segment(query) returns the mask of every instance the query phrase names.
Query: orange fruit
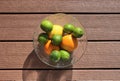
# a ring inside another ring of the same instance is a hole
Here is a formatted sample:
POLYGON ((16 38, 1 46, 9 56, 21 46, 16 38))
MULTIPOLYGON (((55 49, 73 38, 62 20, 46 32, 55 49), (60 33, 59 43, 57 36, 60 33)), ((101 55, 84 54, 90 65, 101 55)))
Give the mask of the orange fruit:
POLYGON ((52 44, 51 40, 48 40, 44 47, 44 50, 46 54, 50 55, 50 53, 54 50, 59 50, 59 46, 56 46, 52 44))
POLYGON ((63 27, 59 25, 53 25, 52 31, 49 33, 49 38, 53 38, 51 37, 56 34, 61 35, 63 34, 63 27))
POLYGON ((73 37, 72 34, 67 35, 63 36, 61 44, 61 47, 66 50, 70 52, 74 50, 78 45, 78 41, 77 38, 73 37))

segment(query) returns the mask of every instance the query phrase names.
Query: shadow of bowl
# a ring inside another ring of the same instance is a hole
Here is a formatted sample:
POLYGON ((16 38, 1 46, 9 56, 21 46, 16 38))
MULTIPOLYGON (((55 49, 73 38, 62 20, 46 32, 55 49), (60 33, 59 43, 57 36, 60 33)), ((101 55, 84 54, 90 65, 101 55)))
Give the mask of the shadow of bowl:
POLYGON ((40 61, 35 53, 34 49, 28 56, 25 61, 23 67, 24 71, 23 69, 22 74, 23 81, 62 81, 71 80, 72 78, 72 70, 65 70, 61 69, 63 70, 57 69, 57 70, 47 65, 40 61))

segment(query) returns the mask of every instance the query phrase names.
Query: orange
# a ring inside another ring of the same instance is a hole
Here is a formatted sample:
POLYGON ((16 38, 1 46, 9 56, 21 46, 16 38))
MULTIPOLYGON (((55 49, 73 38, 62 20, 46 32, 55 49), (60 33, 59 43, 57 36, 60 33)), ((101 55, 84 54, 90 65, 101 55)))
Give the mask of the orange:
POLYGON ((51 40, 47 40, 49 41, 45 44, 44 49, 44 50, 46 54, 50 55, 50 53, 54 50, 59 50, 59 46, 56 46, 52 44, 51 40))
POLYGON ((49 38, 53 38, 51 37, 56 34, 61 35, 63 34, 63 27, 59 25, 53 25, 52 31, 49 33, 49 38))
POLYGON ((61 46, 62 48, 70 52, 74 50, 78 45, 78 43, 77 38, 73 37, 72 34, 67 35, 63 36, 61 46))

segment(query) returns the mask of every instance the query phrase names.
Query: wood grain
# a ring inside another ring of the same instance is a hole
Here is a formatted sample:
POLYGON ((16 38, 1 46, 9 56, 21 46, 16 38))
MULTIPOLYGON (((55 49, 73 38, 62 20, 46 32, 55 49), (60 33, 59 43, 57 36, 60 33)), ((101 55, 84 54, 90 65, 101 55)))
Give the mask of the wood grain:
MULTIPOLYGON (((39 24, 42 19, 47 16, 51 14, 20 14, 22 15, 18 14, 11 15, 9 14, 3 14, 1 15, 0 16, 0 40, 32 40, 33 38, 33 34, 37 27, 39 27, 39 24)), ((85 28, 87 33, 88 40, 120 40, 120 15, 112 15, 114 14, 108 15, 81 15, 77 14, 72 16, 76 17, 85 28)))
POLYGON ((120 78, 120 70, 115 71, 117 70, 43 70, 45 71, 39 70, 0 70, 0 80, 5 81, 9 80, 10 81, 69 81, 74 80, 72 81, 87 80, 95 80, 99 81, 103 80, 107 81, 105 80, 114 81, 112 80, 117 81, 119 81, 120 80, 119 76, 120 78))
MULTIPOLYGON (((75 13, 71 15, 75 16, 78 19, 85 28, 87 33, 88 39, 89 40, 120 40, 120 25, 119 23, 120 19, 120 15, 118 14, 74 14, 77 13, 120 13, 120 1, 118 0, 64 0, 52 0, 54 1, 46 0, 41 0, 37 1, 33 0, 0 0, 0 13, 29 13, 27 14, 0 14, 0 40, 6 41, 11 40, 32 40, 33 36, 33 32, 35 31, 36 27, 38 27, 40 22, 42 19, 51 14, 41 14, 44 13, 55 13, 59 12, 70 13, 75 13), (33 13, 41 13, 39 14, 31 14, 33 13)), ((81 80, 113 80, 115 81, 120 79, 120 70, 0 70, 0 81, 54 81, 67 81, 74 80, 72 81, 81 80)), ((51 68, 43 63, 38 59, 36 55, 33 47, 32 42, 0 42, 0 69, 42 69, 51 68)), ((83 56, 79 61, 79 62, 69 68, 95 68, 120 68, 120 54, 119 56, 120 50, 120 42, 88 42, 88 47, 85 54, 83 56)))
MULTIPOLYGON (((1 70, 3 67, 3 69, 10 68, 28 68, 32 69, 33 68, 38 68, 40 69, 45 68, 43 69, 48 68, 52 68, 50 67, 49 67, 40 61, 39 60, 36 55, 34 51, 33 52, 33 47, 32 42, 0 42, 0 66, 1 70)), ((89 42, 88 45, 86 52, 83 56, 79 62, 74 65, 73 68, 120 68, 120 53, 119 55, 120 51, 120 42, 99 42, 93 43, 95 42, 89 42)))
POLYGON ((53 1, 47 0, 36 0, 38 1, 34 0, 0 0, 0 12, 6 12, 10 13, 11 11, 11 13, 16 12, 49 12, 47 13, 52 12, 112 12, 112 13, 116 12, 120 12, 120 1, 118 0, 73 0, 75 1, 71 0, 51 0, 53 1))

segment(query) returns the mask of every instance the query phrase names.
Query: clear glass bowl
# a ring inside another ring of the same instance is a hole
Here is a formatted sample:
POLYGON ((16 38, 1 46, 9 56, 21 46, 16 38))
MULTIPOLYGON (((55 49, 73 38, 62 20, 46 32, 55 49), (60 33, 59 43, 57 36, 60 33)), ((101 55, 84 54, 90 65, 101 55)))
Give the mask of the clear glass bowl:
MULTIPOLYGON (((46 55, 48 54, 45 54, 44 50, 42 45, 39 44, 38 39, 39 34, 45 32, 43 31, 42 31, 40 27, 37 27, 36 31, 34 32, 33 43, 34 48, 37 55, 40 60, 46 64, 50 66, 58 68, 62 68, 70 66, 77 62, 79 60, 80 60, 84 53, 86 49, 87 43, 86 31, 85 34, 80 38, 78 38, 79 44, 78 42, 78 47, 72 52, 70 60, 66 62, 61 62, 61 61, 57 63, 50 62, 52 61, 50 60, 49 56, 46 55)), ((85 30, 81 24, 80 24, 78 20, 70 15, 68 15, 60 13, 58 14, 51 15, 45 18, 45 19, 50 20, 53 24, 57 24, 63 26, 68 23, 70 23, 77 27, 79 27, 83 28, 84 32, 85 30)))

